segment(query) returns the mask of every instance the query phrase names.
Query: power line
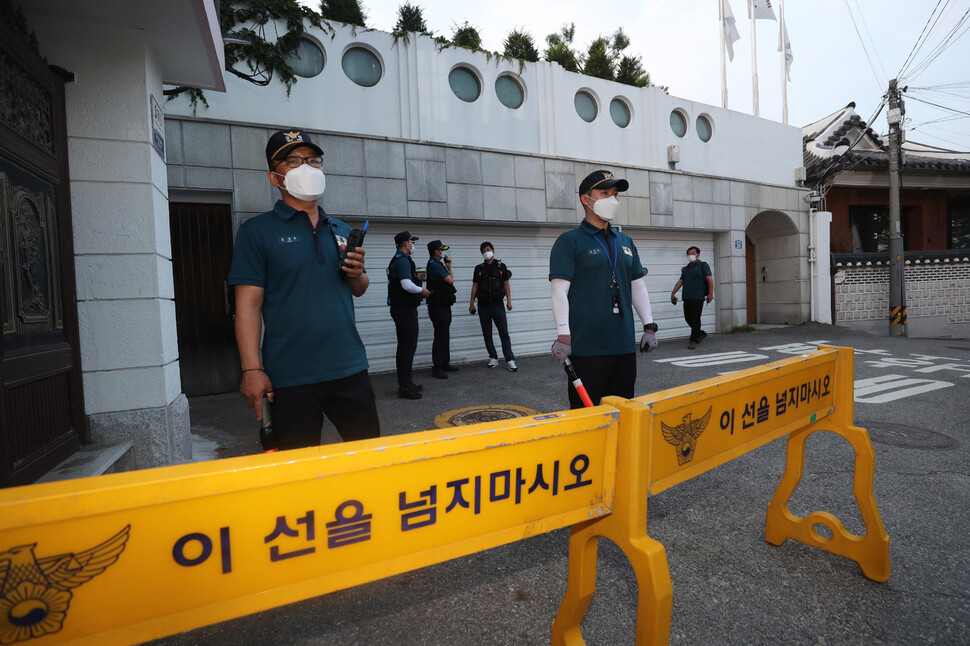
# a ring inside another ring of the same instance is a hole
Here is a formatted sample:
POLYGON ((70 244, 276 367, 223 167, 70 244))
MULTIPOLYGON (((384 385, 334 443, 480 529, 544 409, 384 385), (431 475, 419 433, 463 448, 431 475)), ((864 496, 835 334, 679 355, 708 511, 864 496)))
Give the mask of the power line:
POLYGON ((970 15, 970 9, 968 9, 944 38, 942 42, 933 49, 925 60, 912 69, 907 78, 914 79, 920 74, 949 47, 956 42, 970 29, 970 25, 964 27, 970 15), (962 28, 963 32, 957 33, 962 28))
MULTIPOLYGON (((915 57, 917 53, 925 43, 929 36, 929 34, 936 25, 939 19, 937 12, 940 6, 942 0, 938 0, 936 5, 927 20, 920 35, 909 54, 905 60, 895 78, 902 78, 909 64, 915 57), (936 15, 936 20, 933 19, 936 15), (932 26, 929 24, 933 22, 932 26)), ((940 15, 943 15, 941 10, 940 15)))
MULTIPOLYGON (((872 72, 879 87, 883 87, 886 83, 879 76, 868 50, 859 30, 855 17, 849 4, 848 0, 844 0, 845 5, 853 25, 861 44, 872 72)), ((873 49, 875 53, 875 48, 873 44, 873 49)))

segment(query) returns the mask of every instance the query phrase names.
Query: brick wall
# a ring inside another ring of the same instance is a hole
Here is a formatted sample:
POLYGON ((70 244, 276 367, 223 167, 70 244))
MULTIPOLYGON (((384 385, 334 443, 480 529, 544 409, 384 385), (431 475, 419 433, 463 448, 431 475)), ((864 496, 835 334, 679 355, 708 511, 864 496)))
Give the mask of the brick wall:
MULTIPOLYGON (((970 261, 951 262, 935 261, 924 264, 912 264, 908 260, 905 267, 907 315, 909 324, 922 317, 937 317, 949 325, 970 324, 970 261)), ((844 272, 846 280, 835 283, 836 323, 843 324, 864 321, 887 321, 889 312, 889 267, 884 264, 860 266, 836 266, 837 270, 844 272)))

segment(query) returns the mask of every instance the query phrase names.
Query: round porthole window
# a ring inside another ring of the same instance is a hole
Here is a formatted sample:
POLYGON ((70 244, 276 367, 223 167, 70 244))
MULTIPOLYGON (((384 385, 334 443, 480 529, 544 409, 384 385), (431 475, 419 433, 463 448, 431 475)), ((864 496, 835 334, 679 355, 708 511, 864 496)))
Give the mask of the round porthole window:
POLYGON ((456 67, 449 73, 449 84, 454 94, 461 100, 469 103, 477 100, 481 93, 481 86, 478 77, 469 69, 465 67, 456 67))
POLYGON ((302 36, 295 50, 291 52, 285 57, 285 61, 292 69, 295 75, 305 78, 311 78, 320 74, 324 68, 325 62, 325 54, 321 47, 315 42, 302 36))
POLYGON ((704 142, 708 142, 712 139, 713 129, 712 124, 709 118, 705 114, 697 117, 695 124, 698 137, 704 142))
POLYGON ((574 101, 574 105, 577 113, 585 122, 593 122, 597 116, 598 110, 596 102, 592 94, 584 90, 580 90, 575 94, 574 101))
POLYGON ((670 126, 675 135, 682 138, 686 135, 687 129, 687 120, 686 115, 683 111, 676 109, 670 113, 670 126))
POLYGON ((381 79, 383 70, 380 60, 372 51, 363 47, 356 46, 348 49, 344 54, 342 60, 342 67, 345 74, 355 83, 364 87, 371 87, 377 84, 381 79))
POLYGON ((497 78, 495 84, 495 92, 500 102, 505 106, 511 109, 517 109, 524 103, 524 92, 523 88, 515 78, 505 73, 497 78))
POLYGON ((619 98, 614 98, 610 104, 610 114, 612 119, 617 126, 624 128, 630 124, 631 120, 631 116, 630 109, 626 102, 619 98))

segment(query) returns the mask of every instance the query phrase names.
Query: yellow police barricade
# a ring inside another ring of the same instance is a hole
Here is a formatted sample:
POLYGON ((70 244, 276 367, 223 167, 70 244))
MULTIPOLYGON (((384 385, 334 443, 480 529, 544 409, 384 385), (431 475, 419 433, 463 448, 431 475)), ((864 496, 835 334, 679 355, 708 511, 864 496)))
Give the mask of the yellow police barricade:
POLYGON ((628 557, 639 583, 636 638, 637 646, 668 644, 672 604, 672 588, 664 547, 647 535, 647 497, 714 468, 782 436, 789 435, 785 474, 767 509, 766 540, 780 546, 788 537, 856 561, 867 578, 884 583, 890 577, 889 542, 873 496, 874 452, 867 431, 853 425, 853 349, 824 347, 811 353, 631 400, 607 397, 602 402, 620 409, 616 486, 611 515, 574 526, 570 539, 567 591, 552 627, 552 643, 557 646, 584 645, 579 627, 595 589, 597 546, 599 536, 610 538, 628 557), (836 433, 848 440, 855 453, 854 495, 867 531, 861 536, 849 533, 834 515, 819 510, 798 518, 788 509, 788 502, 803 473, 805 443, 809 435, 822 429, 836 433))
POLYGON ((229 619, 433 564, 608 514, 614 490, 618 411, 605 405, 595 408, 320 447, 0 490, 0 643, 133 643, 229 619))

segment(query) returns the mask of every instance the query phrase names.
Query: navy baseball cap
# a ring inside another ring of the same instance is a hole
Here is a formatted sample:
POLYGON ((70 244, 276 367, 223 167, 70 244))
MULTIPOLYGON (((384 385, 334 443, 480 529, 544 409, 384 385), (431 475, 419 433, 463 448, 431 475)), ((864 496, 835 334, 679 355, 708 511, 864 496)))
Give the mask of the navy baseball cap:
POLYGON ((406 241, 416 241, 420 238, 411 236, 411 234, 407 231, 402 231, 394 236, 394 241, 396 245, 399 245, 406 241))
POLYGON ((305 131, 297 129, 285 130, 276 132, 270 137, 266 147, 266 157, 268 165, 272 169, 274 166, 274 161, 280 160, 286 156, 288 152, 297 147, 304 146, 309 147, 321 156, 325 154, 320 147, 313 143, 308 133, 305 131))
POLYGON ((585 194, 594 188, 604 190, 614 186, 621 192, 628 190, 629 184, 627 180, 614 178, 612 172, 605 170, 596 170, 588 175, 581 183, 579 189, 579 194, 585 194))
POLYGON ((432 255, 437 249, 447 250, 450 248, 448 245, 444 245, 440 240, 436 239, 429 242, 427 246, 429 251, 432 255))

